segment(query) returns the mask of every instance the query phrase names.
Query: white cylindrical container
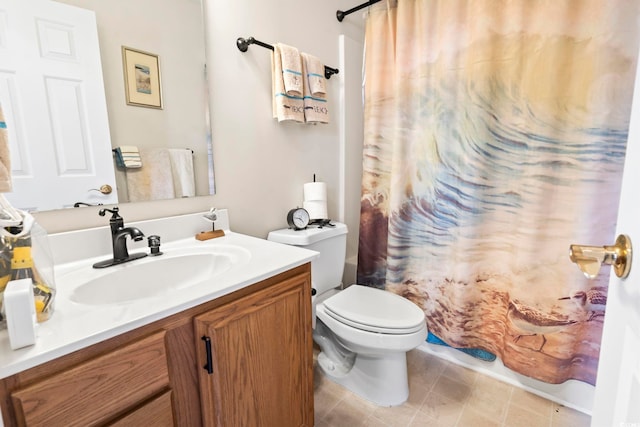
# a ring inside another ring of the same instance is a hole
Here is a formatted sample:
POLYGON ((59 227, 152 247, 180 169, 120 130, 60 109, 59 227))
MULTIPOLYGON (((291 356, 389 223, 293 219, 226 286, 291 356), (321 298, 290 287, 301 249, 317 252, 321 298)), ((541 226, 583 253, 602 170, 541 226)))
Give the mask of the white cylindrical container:
POLYGON ((327 201, 327 190, 326 183, 322 182, 313 182, 309 183, 304 183, 304 201, 327 201))
POLYGON ((311 220, 320 219, 328 219, 327 205, 327 201, 317 200, 313 200, 311 201, 304 201, 303 204, 304 209, 308 212, 311 220))

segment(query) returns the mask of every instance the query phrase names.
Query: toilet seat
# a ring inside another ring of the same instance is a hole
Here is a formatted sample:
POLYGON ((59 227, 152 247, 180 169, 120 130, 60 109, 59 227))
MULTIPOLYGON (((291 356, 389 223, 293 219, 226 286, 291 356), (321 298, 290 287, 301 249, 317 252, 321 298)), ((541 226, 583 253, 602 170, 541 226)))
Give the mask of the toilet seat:
POLYGON ((425 327, 425 314, 417 305, 402 297, 387 291, 360 285, 351 285, 346 289, 329 298, 323 302, 324 311, 327 315, 340 322, 363 331, 374 332, 393 335, 410 334, 419 331, 425 327))

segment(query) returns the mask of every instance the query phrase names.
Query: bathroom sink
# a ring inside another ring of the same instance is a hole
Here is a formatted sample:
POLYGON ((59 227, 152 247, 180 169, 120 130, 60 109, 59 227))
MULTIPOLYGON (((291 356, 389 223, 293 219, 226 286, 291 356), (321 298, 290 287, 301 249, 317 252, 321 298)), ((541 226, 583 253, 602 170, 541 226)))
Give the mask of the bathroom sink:
POLYGON ((232 246, 217 246, 209 248, 181 248, 164 251, 164 254, 156 257, 148 257, 104 269, 98 270, 87 267, 69 274, 65 278, 67 282, 76 282, 69 297, 72 302, 88 305, 99 305, 131 302, 170 294, 210 280, 234 267, 249 260, 251 254, 244 248, 232 246))

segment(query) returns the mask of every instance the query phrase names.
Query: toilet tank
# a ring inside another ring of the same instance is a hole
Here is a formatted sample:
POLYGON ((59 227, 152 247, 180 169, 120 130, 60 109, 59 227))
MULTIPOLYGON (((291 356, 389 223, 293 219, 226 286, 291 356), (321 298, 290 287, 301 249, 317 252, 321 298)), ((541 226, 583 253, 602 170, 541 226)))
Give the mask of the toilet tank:
POLYGON ((335 222, 333 227, 325 226, 321 228, 313 226, 303 230, 282 229, 269 232, 267 240, 285 244, 299 246, 319 252, 319 256, 312 261, 312 279, 313 287, 319 295, 341 285, 346 253, 346 247, 347 225, 335 222))

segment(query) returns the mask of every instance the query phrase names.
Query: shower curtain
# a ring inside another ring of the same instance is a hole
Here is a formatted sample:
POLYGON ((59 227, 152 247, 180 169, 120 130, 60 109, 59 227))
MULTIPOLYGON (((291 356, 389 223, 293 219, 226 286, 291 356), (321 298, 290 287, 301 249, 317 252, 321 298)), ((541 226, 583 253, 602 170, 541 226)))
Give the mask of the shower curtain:
POLYGON ((496 356, 511 370, 552 384, 572 379, 595 383, 609 272, 604 267, 595 280, 587 280, 569 259, 567 250, 572 243, 603 245, 613 243, 638 49, 639 2, 620 0, 384 0, 370 8, 366 26, 365 79, 365 133, 358 270, 358 282, 388 290, 409 298, 425 311, 430 339, 490 360, 496 356))

